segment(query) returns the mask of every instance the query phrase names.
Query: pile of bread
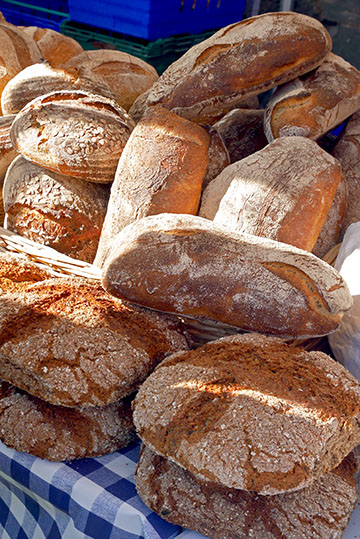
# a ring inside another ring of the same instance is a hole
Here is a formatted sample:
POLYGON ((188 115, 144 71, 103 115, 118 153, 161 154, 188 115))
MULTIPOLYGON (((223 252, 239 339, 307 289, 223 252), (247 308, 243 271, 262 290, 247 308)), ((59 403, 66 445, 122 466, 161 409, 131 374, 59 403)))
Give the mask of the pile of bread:
POLYGON ((160 75, 146 62, 116 50, 83 51, 75 41, 52 30, 16 27, 2 20, 0 24, 1 70, 0 168, 3 178, 4 228, 91 265, 95 279, 54 275, 22 255, 0 255, 0 437, 10 447, 55 461, 100 455, 124 446, 139 436, 143 443, 135 483, 142 500, 163 518, 214 538, 265 537, 341 537, 357 500, 355 449, 360 442, 360 382, 328 354, 291 345, 289 341, 333 334, 353 301, 343 277, 321 258, 340 241, 349 224, 359 221, 360 157, 360 71, 333 53, 330 35, 320 22, 297 12, 264 13, 229 26, 192 48, 160 75), (229 335, 200 346, 189 340, 183 321, 188 318, 229 328, 229 335), (347 122, 338 140, 330 132, 342 122, 347 122))

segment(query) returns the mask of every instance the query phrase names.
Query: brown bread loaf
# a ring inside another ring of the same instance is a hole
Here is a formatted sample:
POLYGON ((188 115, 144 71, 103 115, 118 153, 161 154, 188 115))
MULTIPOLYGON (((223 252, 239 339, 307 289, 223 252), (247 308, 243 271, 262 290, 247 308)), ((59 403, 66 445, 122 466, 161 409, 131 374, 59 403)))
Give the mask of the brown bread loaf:
POLYGON ((51 278, 51 274, 45 269, 40 267, 33 262, 25 255, 21 255, 7 252, 2 254, 0 251, 0 289, 1 293, 12 292, 20 292, 30 284, 51 278))
POLYGON ((192 350, 171 355, 161 363, 140 387, 133 404, 133 418, 137 433, 148 447, 186 469, 201 480, 215 482, 230 488, 236 488, 269 495, 298 490, 310 485, 337 466, 360 441, 360 383, 344 367, 323 352, 308 352, 260 334, 246 334, 223 338, 192 350))
POLYGON ((43 58, 48 61, 52 67, 59 67, 66 62, 72 57, 81 53, 83 49, 79 42, 72 38, 50 28, 41 28, 33 26, 22 27, 24 32, 32 38, 37 44, 43 58))
POLYGON ((228 26, 217 31, 214 35, 189 49, 181 58, 171 64, 153 85, 146 95, 140 96, 129 111, 136 119, 142 116, 146 107, 160 104, 180 115, 199 123, 209 123, 209 119, 222 116, 231 109, 238 108, 240 103, 252 95, 256 95, 309 71, 321 63, 331 48, 331 38, 324 26, 318 21, 301 13, 286 12, 278 13, 274 12, 256 16, 228 26))
POLYGON ((56 91, 34 99, 17 114, 11 129, 11 137, 14 148, 27 159, 43 167, 65 175, 100 183, 108 183, 113 181, 119 158, 135 124, 129 115, 114 101, 101 96, 81 91, 56 91))
POLYGON ((159 77, 154 67, 143 60, 133 55, 118 50, 100 49, 94 50, 84 51, 71 59, 63 66, 65 69, 72 68, 78 69, 85 73, 98 75, 105 79, 114 93, 116 101, 124 108, 128 110, 138 96, 148 90, 159 77))
POLYGON ((131 411, 131 400, 126 398, 103 407, 80 408, 71 408, 52 405, 4 382, 0 382, 0 439, 8 446, 20 451, 25 451, 39 458, 55 461, 67 461, 87 457, 93 457, 112 452, 131 443, 136 438, 131 411))
POLYGON ((203 194, 199 215, 212 220, 218 224, 240 232, 265 237, 289 244, 309 251, 313 249, 331 206, 342 175, 340 163, 330 155, 319 147, 316 142, 306 138, 294 136, 295 137, 282 137, 272 142, 261 150, 229 166, 216 178, 211 182, 203 194))
POLYGON ((11 141, 10 132, 12 123, 16 115, 7 115, 5 116, 0 116, 0 190, 1 190, 3 181, 8 167, 17 154, 16 150, 14 149, 11 141))
POLYGON ((188 215, 163 214, 144 218, 129 225, 113 239, 113 246, 102 272, 103 285, 112 295, 152 308, 181 315, 214 320, 249 330, 291 338, 324 335, 336 330, 343 315, 352 305, 352 299, 345 283, 337 271, 310 253, 276 241, 231 231, 201 217, 188 215))
POLYGON ((49 246, 66 255, 88 262, 92 262, 95 256, 110 194, 110 190, 108 185, 85 182, 47 170, 28 161, 19 154, 9 166, 4 183, 3 190, 4 209, 6 213, 4 227, 34 241, 49 246))
POLYGON ((246 539, 250 537, 257 537, 263 539, 293 538, 332 539, 340 538, 347 525, 358 498, 355 476, 356 468, 355 456, 351 454, 334 470, 328 473, 308 487, 296 492, 263 497, 254 493, 236 489, 231 489, 209 482, 198 481, 193 475, 183 468, 153 452, 143 445, 135 475, 137 492, 149 508, 171 523, 195 530, 214 539, 246 539))
POLYGON ((101 268, 112 245, 114 236, 130 223, 145 216, 166 212, 196 214, 199 206, 202 183, 208 164, 208 151, 210 140, 208 133, 201 127, 192 122, 182 118, 160 106, 152 108, 137 125, 133 131, 119 161, 111 191, 110 198, 97 253, 94 263, 101 268))
POLYGON ((264 128, 268 141, 282 136, 299 135, 316 140, 355 112, 360 109, 360 72, 356 68, 339 56, 330 53, 318 68, 306 75, 288 83, 277 90, 272 97, 266 108, 264 120, 264 128))
POLYGON ((212 180, 220 174, 224 168, 226 168, 230 163, 230 156, 223 138, 215 126, 204 126, 210 136, 210 140, 208 152, 208 165, 202 184, 202 192, 212 180))
POLYGON ((97 282, 79 278, 59 277, 24 286, 19 290, 3 291, 0 295, 0 378, 5 381, 52 404, 73 407, 103 406, 115 402, 132 393, 161 359, 169 353, 188 348, 186 339, 179 329, 179 324, 167 316, 128 305, 108 295, 97 282))

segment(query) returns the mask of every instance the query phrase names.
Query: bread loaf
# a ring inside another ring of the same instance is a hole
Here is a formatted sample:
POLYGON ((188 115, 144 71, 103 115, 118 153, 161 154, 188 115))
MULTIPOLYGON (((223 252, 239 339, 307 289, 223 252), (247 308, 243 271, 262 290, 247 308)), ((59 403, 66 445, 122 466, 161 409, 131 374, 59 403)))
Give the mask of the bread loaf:
POLYGON ((113 181, 119 158, 135 124, 129 115, 114 101, 101 96, 81 91, 57 91, 38 97, 26 105, 16 116, 11 129, 11 138, 15 149, 27 159, 43 167, 61 174, 99 183, 108 183, 113 181))
POLYGON ((2 292, 0 296, 0 378, 5 381, 52 404, 73 407, 105 406, 119 400, 132 393, 161 359, 168 353, 188 348, 186 339, 179 329, 179 324, 169 317, 127 305, 108 295, 97 282, 79 278, 60 277, 31 284, 17 291, 2 292))
POLYGON ((7 115, 5 116, 0 116, 0 191, 8 167, 11 162, 17 154, 16 150, 14 149, 11 141, 10 132, 12 123, 16 115, 7 115))
POLYGON ((71 408, 52 405, 4 382, 0 382, 0 437, 3 443, 19 451, 25 451, 39 458, 54 461, 72 460, 87 457, 93 457, 109 453, 126 446, 135 440, 135 431, 132 420, 131 405, 131 400, 127 398, 103 407, 80 408, 71 408))
POLYGON ((360 109, 360 72, 356 68, 339 56, 330 53, 320 66, 312 72, 289 83, 276 91, 266 107, 264 122, 264 128, 268 141, 281 136, 298 135, 316 140, 321 136, 360 109))
POLYGON ((296 246, 309 251, 313 249, 331 206, 339 183, 342 178, 341 166, 339 162, 319 147, 317 143, 304 137, 295 136, 278 138, 261 150, 227 167, 218 177, 213 180, 203 194, 199 215, 213 220, 218 224, 240 232, 265 237, 296 246))
POLYGON ((202 481, 211 481, 228 487, 270 495, 294 491, 308 486, 336 467, 360 441, 360 383, 344 367, 323 352, 307 352, 272 338, 257 334, 245 334, 220 339, 190 351, 173 354, 162 362, 140 387, 133 404, 133 419, 138 435, 149 448, 186 469, 202 481))
POLYGON ((160 106, 152 108, 135 127, 119 161, 111 191, 111 195, 94 264, 101 267, 106 259, 115 235, 127 225, 137 219, 150 215, 166 212, 196 214, 199 206, 202 184, 208 165, 208 151, 210 138, 205 129, 160 106))
POLYGON ((7 253, 0 253, 0 289, 1 293, 12 292, 20 292, 30 284, 51 278, 51 274, 45 269, 41 268, 24 255, 6 252, 7 253))
POLYGON ((23 27, 23 31, 33 39, 37 44, 43 58, 48 61, 52 67, 59 67, 62 65, 74 56, 80 54, 83 50, 83 48, 78 41, 51 28, 41 28, 33 26, 23 27))
POLYGON ((119 50, 100 49, 84 51, 71 59, 63 67, 66 69, 78 69, 90 76, 94 74, 102 77, 109 85, 112 90, 119 105, 128 110, 138 96, 150 88, 154 82, 158 79, 158 74, 153 66, 141 59, 137 57, 119 50))
POLYGON ((210 482, 199 481, 185 469, 160 456, 143 446, 135 476, 137 492, 149 508, 171 523, 195 530, 214 539, 246 539, 250 537, 257 537, 262 539, 295 538, 319 539, 341 537, 347 525, 358 498, 355 477, 356 467, 355 458, 352 453, 333 471, 329 472, 309 487, 293 493, 287 493, 274 496, 263 496, 242 490, 226 488, 210 482))
POLYGON ((3 190, 4 209, 6 213, 4 227, 34 241, 49 246, 66 255, 88 262, 92 262, 95 256, 110 194, 109 185, 80 181, 76 178, 60 175, 30 162, 19 155, 9 166, 4 183, 3 190))
POLYGON ((327 334, 337 329, 344 312, 350 308, 352 301, 346 285, 336 270, 310 253, 276 241, 230 231, 204 218, 188 215, 161 214, 136 221, 124 229, 113 239, 113 246, 102 272, 102 278, 105 289, 113 295, 154 309, 176 313, 180 315, 215 320, 241 328, 290 338, 316 336, 327 334))
POLYGON ((256 95, 309 71, 321 63, 331 48, 331 38, 324 26, 318 21, 303 14, 290 12, 262 14, 222 28, 209 38, 192 47, 180 58, 169 66, 154 84, 145 96, 140 96, 129 111, 136 120, 142 116, 146 108, 155 104, 160 104, 180 115, 199 123, 211 123, 210 119, 214 117, 219 118, 233 108, 238 108, 240 103, 252 95, 256 95))
POLYGON ((209 183, 222 172, 222 170, 230 164, 230 156, 223 138, 215 126, 205 126, 210 136, 210 140, 208 152, 208 165, 202 184, 202 192, 206 188, 209 183))

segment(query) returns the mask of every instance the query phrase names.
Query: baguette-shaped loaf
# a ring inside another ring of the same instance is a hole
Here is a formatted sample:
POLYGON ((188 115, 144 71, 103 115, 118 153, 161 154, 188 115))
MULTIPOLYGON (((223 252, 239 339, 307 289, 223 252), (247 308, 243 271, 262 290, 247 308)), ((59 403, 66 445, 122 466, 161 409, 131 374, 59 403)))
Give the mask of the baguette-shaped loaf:
POLYGON ((297 135, 307 137, 316 140, 355 112, 360 109, 360 71, 339 56, 330 53, 318 68, 306 75, 288 83, 277 90, 274 94, 266 107, 264 121, 264 131, 269 141, 282 136, 297 135))
POLYGON ((56 91, 36 98, 26 105, 16 116, 11 129, 11 139, 16 150, 29 160, 43 167, 58 173, 100 183, 109 183, 113 181, 119 158, 135 124, 127 112, 114 101, 104 97, 81 91, 56 91))
POLYGON ((342 178, 341 164, 321 148, 316 142, 304 137, 280 137, 269 144, 263 149, 229 166, 216 178, 211 182, 203 194, 199 215, 231 229, 284 242, 309 251, 313 249, 332 204, 339 183, 342 178))
POLYGON ((270 495, 298 490, 321 478, 327 472, 334 469, 360 441, 360 383, 344 367, 323 352, 309 352, 260 334, 245 334, 222 338, 190 351, 174 354, 165 359, 142 384, 134 400, 133 419, 138 434, 145 444, 156 452, 188 470, 201 480, 212 481, 226 486, 270 495))
POLYGON ((310 253, 276 241, 235 232, 198 216, 166 214, 148 217, 135 222, 124 229, 113 240, 113 246, 103 269, 102 278, 105 289, 114 295, 148 307, 192 317, 202 317, 226 323, 244 329, 286 337, 302 337, 328 334, 338 328, 344 312, 352 306, 352 299, 345 283, 337 271, 310 253))
POLYGON ((55 30, 50 28, 43 28, 32 26, 22 27, 24 32, 32 38, 37 44, 43 58, 48 61, 52 67, 59 67, 74 56, 80 54, 84 49, 78 41, 55 30))
POLYGON ((251 95, 256 95, 309 71, 319 65, 331 48, 331 38, 324 26, 318 21, 303 14, 291 12, 273 12, 256 16, 223 28, 209 38, 194 46, 179 59, 172 63, 152 86, 145 99, 141 95, 130 110, 134 118, 141 116, 147 107, 159 103, 182 116, 200 123, 208 123, 209 117, 216 116, 220 117, 251 95))
POLYGON ((210 137, 204 128, 171 112, 160 106, 151 108, 134 129, 120 158, 111 190, 111 194, 95 261, 96 266, 101 267, 109 253, 115 235, 126 226, 137 219, 150 215, 167 212, 196 214, 199 206, 202 184, 208 165, 208 152, 210 137))

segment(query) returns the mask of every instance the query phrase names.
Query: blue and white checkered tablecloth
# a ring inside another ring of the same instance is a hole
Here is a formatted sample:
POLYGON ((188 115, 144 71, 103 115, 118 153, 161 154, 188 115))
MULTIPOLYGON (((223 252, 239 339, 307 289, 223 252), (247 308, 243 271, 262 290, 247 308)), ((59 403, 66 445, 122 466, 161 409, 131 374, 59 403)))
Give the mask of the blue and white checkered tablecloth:
MULTIPOLYGON (((200 534, 169 524, 147 508, 136 493, 134 478, 134 472, 141 444, 135 443, 124 449, 98 458, 84 459, 67 464, 47 461, 10 449, 0 442, 0 539, 82 539, 86 538, 105 539, 170 539, 174 537, 178 539, 202 539, 200 534)), ((360 538, 360 510, 358 504, 343 539, 360 538)))

